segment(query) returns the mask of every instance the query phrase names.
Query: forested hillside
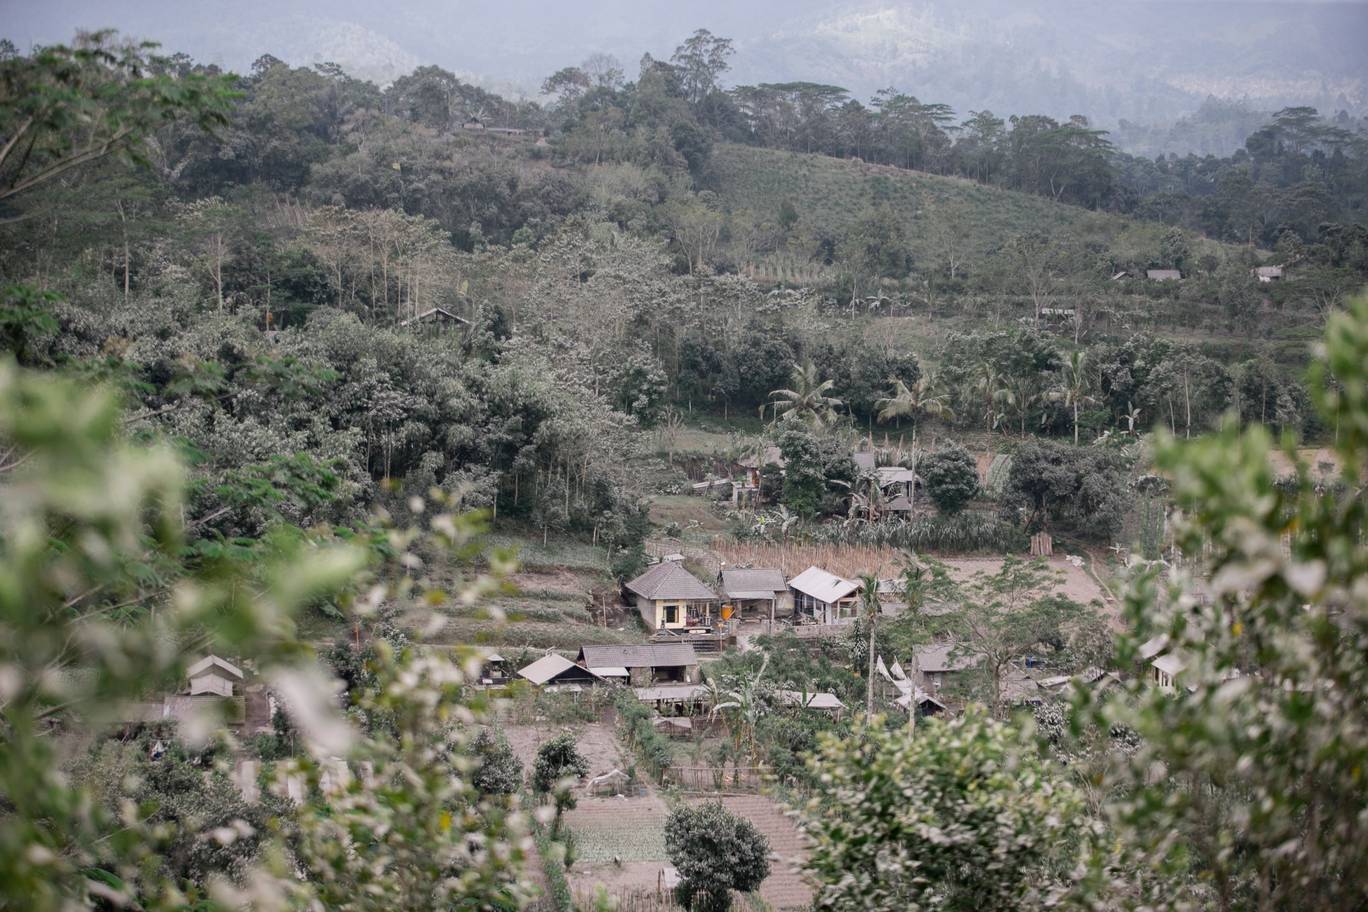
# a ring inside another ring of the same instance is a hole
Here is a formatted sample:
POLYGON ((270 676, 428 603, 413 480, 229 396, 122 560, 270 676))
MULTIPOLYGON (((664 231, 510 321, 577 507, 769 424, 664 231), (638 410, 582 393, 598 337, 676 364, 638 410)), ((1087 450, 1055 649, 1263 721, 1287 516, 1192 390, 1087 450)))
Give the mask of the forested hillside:
POLYGON ((1368 846, 1359 802, 1364 752, 1364 455, 1368 437, 1368 142, 1358 122, 1283 109, 1229 157, 1141 159, 1119 154, 1086 117, 961 115, 892 88, 863 104, 838 86, 727 83, 732 43, 701 30, 631 74, 605 54, 547 75, 544 104, 509 100, 427 65, 384 85, 264 56, 240 75, 100 32, 0 60, 0 909, 442 909, 729 908, 737 894, 759 909, 1350 909, 1367 902, 1368 846))

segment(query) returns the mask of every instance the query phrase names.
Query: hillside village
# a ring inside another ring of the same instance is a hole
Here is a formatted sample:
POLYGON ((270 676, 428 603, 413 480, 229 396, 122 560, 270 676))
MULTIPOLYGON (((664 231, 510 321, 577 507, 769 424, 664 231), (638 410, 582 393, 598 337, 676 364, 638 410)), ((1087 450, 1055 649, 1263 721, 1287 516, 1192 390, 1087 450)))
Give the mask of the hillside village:
POLYGON ((1230 155, 1128 156, 1084 115, 966 111, 892 87, 866 99, 818 82, 733 84, 734 43, 703 28, 632 68, 602 54, 549 73, 538 100, 506 98, 427 65, 383 85, 262 55, 245 75, 99 32, 42 49, 0 44, 0 829, 0 909, 601 910, 1113 909, 1336 910, 1368 907, 1363 786, 1368 564, 1368 138, 1361 115, 1296 106, 1268 112, 1230 155))

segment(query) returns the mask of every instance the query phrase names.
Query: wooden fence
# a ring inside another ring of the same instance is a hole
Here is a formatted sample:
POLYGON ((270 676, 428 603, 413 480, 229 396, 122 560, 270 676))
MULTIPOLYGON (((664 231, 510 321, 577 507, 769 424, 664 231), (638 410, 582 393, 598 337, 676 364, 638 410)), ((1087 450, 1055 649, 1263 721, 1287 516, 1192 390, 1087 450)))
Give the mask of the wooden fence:
MULTIPOLYGON (((684 907, 678 904, 674 897, 673 886, 665 883, 667 874, 662 870, 658 876, 659 884, 657 888, 643 888, 639 887, 615 888, 612 892, 613 908, 620 912, 684 912, 684 907)), ((591 909, 598 908, 594 891, 576 891, 575 898, 575 909, 591 909)))
POLYGON ((662 784, 675 786, 686 792, 731 792, 758 793, 766 783, 768 772, 766 767, 713 767, 671 766, 662 774, 662 784))

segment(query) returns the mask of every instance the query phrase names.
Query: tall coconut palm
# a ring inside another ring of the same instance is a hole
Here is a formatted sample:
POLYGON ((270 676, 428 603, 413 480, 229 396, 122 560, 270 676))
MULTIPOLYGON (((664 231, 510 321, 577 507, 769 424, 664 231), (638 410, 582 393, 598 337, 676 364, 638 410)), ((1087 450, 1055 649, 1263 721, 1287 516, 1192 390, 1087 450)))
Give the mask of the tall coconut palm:
POLYGON ((949 396, 941 391, 934 375, 924 375, 910 386, 896 377, 892 378, 892 395, 878 400, 876 404, 880 409, 877 416, 880 422, 886 422, 906 417, 912 420, 912 437, 915 446, 918 420, 921 416, 937 417, 953 421, 954 413, 949 404, 949 396))
POLYGON ((1079 444, 1079 410, 1082 405, 1093 404, 1098 400, 1090 394, 1091 384, 1086 371, 1086 357, 1083 351, 1079 350, 1072 353, 1062 370, 1055 388, 1050 391, 1050 398, 1071 410, 1075 445, 1079 444))
POLYGON ((867 627, 868 642, 866 719, 873 718, 874 682, 876 663, 876 653, 875 632, 877 619, 881 609, 878 593, 878 577, 871 572, 859 576, 861 587, 861 603, 867 627))
POLYGON ((839 398, 828 395, 833 386, 833 381, 820 379, 816 366, 810 361, 802 366, 795 364, 793 368, 793 388, 776 389, 770 393, 771 400, 768 404, 775 421, 783 423, 802 423, 815 430, 823 430, 834 421, 837 409, 843 404, 839 398))
POLYGON ((976 367, 973 384, 973 388, 984 408, 985 432, 991 432, 1001 418, 999 406, 1012 397, 1012 393, 1005 376, 990 359, 983 359, 976 367))

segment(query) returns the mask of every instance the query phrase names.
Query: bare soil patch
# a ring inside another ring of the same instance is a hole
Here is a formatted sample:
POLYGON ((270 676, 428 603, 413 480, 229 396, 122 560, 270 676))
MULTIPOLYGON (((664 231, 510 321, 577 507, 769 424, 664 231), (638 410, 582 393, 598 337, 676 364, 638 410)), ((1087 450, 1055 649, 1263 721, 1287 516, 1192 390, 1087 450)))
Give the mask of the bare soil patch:
MULTIPOLYGON (((546 724, 542 725, 508 725, 501 728, 515 754, 523 764, 525 775, 530 777, 535 761, 536 752, 540 745, 566 732, 575 736, 579 752, 590 762, 589 779, 616 769, 625 769, 623 756, 612 727, 605 723, 578 723, 571 725, 546 724)), ((591 799, 579 798, 582 804, 591 799)))

